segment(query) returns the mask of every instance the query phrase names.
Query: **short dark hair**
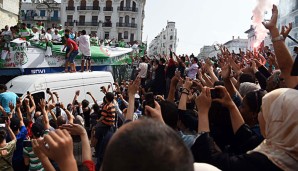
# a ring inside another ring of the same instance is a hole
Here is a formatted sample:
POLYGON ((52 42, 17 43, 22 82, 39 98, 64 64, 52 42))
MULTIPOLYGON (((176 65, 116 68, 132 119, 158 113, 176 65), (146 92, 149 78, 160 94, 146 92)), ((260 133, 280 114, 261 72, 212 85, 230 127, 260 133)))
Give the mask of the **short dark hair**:
POLYGON ((143 62, 147 61, 146 60, 145 57, 142 57, 141 60, 143 62))
POLYGON ((177 128, 177 124, 179 117, 178 113, 178 109, 175 103, 174 103, 167 101, 162 101, 160 102, 159 103, 159 104, 161 108, 162 117, 163 117, 165 123, 169 126, 175 130, 177 128))
POLYGON ((82 35, 86 35, 86 30, 82 30, 81 33, 82 35))
POLYGON ((255 83, 256 82, 254 78, 251 74, 243 73, 239 76, 239 82, 240 84, 246 82, 255 83))
POLYGON ((51 30, 51 28, 47 28, 47 31, 51 30))
POLYGON ((176 171, 194 171, 193 162, 193 158, 191 153, 182 140, 175 131, 166 125, 149 118, 150 119, 141 119, 134 122, 131 122, 124 125, 114 134, 107 147, 102 166, 102 171, 129 171, 137 169, 139 171, 163 171, 167 170, 176 171))
POLYGON ((5 90, 6 91, 7 90, 7 86, 4 84, 0 84, 0 90, 5 90))
POLYGON ((82 108, 85 108, 89 106, 89 101, 85 99, 82 101, 82 108))
POLYGON ((18 131, 20 128, 20 119, 16 118, 11 118, 10 121, 11 121, 10 126, 11 130, 14 132, 18 131))
POLYGON ((69 34, 70 30, 69 29, 65 29, 64 32, 67 33, 68 32, 69 34))
POLYGON ((6 139, 7 135, 7 133, 5 129, 3 128, 1 128, 0 131, 0 143, 1 143, 6 139))
POLYGON ((31 126, 31 130, 33 134, 35 137, 36 138, 42 137, 44 133, 44 128, 42 124, 40 123, 33 123, 32 128, 31 126))
POLYGON ((66 34, 63 36, 68 39, 70 37, 68 36, 70 35, 66 34))
POLYGON ((198 63, 198 58, 195 57, 193 58, 196 63, 198 63))
POLYGON ((109 102, 112 102, 114 99, 114 94, 110 92, 106 93, 105 99, 109 102))

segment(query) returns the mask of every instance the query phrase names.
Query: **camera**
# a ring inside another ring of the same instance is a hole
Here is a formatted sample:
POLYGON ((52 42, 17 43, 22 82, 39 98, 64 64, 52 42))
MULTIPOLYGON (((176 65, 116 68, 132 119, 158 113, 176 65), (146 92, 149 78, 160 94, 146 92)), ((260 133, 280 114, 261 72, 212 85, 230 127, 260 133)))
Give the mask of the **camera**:
POLYGON ((32 142, 29 140, 24 140, 23 143, 23 147, 32 147, 32 142))
POLYGON ((46 90, 46 94, 47 92, 49 95, 50 91, 50 88, 47 88, 46 90))
POLYGON ((221 98, 220 91, 219 89, 212 89, 210 90, 211 96, 212 99, 216 99, 221 98))
POLYGON ((146 105, 151 107, 154 108, 155 108, 154 96, 155 95, 151 92, 145 94, 145 99, 144 106, 146 106, 146 105))

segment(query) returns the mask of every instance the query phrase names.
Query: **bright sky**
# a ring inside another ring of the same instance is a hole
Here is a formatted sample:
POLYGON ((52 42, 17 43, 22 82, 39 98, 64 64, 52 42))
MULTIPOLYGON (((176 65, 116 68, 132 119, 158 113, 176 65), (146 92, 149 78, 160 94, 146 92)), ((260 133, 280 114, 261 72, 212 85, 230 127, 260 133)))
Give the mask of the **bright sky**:
MULTIPOLYGON (((199 54, 201 48, 205 45, 211 45, 215 42, 224 43, 232 39, 232 36, 244 38, 248 38, 244 32, 249 29, 251 24, 252 10, 254 9, 257 0, 182 0, 147 0, 145 8, 145 16, 144 25, 143 40, 145 42, 148 35, 148 44, 161 32, 162 28, 166 28, 167 21, 172 21, 176 22, 177 36, 179 39, 177 50, 177 54, 189 54, 194 53, 195 55, 199 54)), ((276 3, 279 0, 271 0, 276 3)))

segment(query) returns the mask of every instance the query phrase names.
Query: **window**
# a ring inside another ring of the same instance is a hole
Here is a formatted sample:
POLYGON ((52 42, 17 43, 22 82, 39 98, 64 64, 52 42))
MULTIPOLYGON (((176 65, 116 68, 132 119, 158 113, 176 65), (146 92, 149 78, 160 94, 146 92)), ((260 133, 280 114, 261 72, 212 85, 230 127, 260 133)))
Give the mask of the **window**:
POLYGON ((67 15, 67 22, 73 22, 73 15, 67 15))
POLYGON ((128 39, 128 31, 125 31, 124 34, 124 39, 128 39))
POLYGON ((122 33, 118 33, 118 40, 119 42, 122 38, 122 33))
POLYGON ((58 18, 58 14, 59 14, 58 10, 54 10, 53 18, 54 16, 54 18, 58 18))
POLYGON ((126 7, 128 7, 128 9, 131 5, 131 0, 126 0, 126 7))
POLYGON ((112 6, 112 1, 111 0, 107 0, 106 3, 106 7, 111 8, 112 6))
POLYGON ((170 40, 174 39, 173 38, 172 34, 170 37, 170 40))
POLYGON ((135 24, 135 18, 132 18, 131 21, 132 24, 135 24))
POLYGON ((127 14, 125 17, 125 23, 129 23, 129 16, 127 14))
POLYGON ((40 10, 40 16, 45 16, 45 10, 40 10))
POLYGON ((98 0, 94 0, 93 3, 93 7, 99 7, 99 1, 98 0))
POLYGON ((73 0, 69 0, 68 3, 68 7, 74 7, 74 1, 73 0))
POLYGON ((97 23, 98 19, 98 16, 92 16, 92 21, 93 23, 97 23))
POLYGON ((80 15, 79 18, 79 23, 84 23, 85 21, 85 15, 80 15))
POLYGON ((134 42, 134 35, 135 34, 131 33, 130 40, 130 42, 134 42))
POLYGON ((120 6, 121 9, 123 9, 124 5, 124 1, 121 1, 120 6))
POLYGON ((80 5, 82 7, 80 8, 85 7, 86 10, 86 0, 81 0, 80 5))
POLYGON ((105 32, 105 36, 104 34, 105 39, 109 39, 109 35, 110 33, 109 32, 105 32))
POLYGON ((171 50, 173 46, 171 45, 169 47, 171 50))
POLYGON ((135 12, 136 8, 136 2, 134 0, 133 2, 132 8, 135 12))
POLYGON ((123 17, 119 17, 119 23, 123 23, 123 17))

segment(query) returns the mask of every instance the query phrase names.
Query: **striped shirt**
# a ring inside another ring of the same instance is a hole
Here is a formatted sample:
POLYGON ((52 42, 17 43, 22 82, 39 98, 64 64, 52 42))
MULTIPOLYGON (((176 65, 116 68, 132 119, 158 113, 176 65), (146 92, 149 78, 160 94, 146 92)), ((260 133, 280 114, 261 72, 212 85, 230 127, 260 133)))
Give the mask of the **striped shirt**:
POLYGON ((108 103, 110 104, 106 104, 103 108, 103 109, 101 113, 102 116, 104 116, 104 120, 103 118, 102 123, 109 126, 113 126, 115 121, 115 116, 116 112, 115 105, 112 103, 108 103))
POLYGON ((30 162, 29 169, 31 171, 44 171, 43 165, 42 164, 38 157, 34 154, 32 147, 24 147, 23 150, 24 157, 25 157, 29 158, 30 162))

